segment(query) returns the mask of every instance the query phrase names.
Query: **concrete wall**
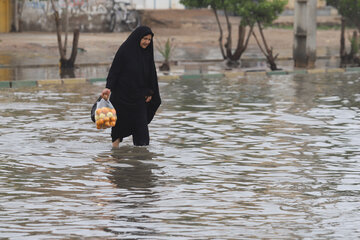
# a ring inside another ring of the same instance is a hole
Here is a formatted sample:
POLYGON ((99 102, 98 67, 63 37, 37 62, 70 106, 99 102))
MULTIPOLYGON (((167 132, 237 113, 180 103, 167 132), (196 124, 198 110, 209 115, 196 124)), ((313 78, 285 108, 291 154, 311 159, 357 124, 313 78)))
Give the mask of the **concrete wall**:
MULTIPOLYGON (((295 3, 296 0, 288 0, 288 5, 287 3, 286 8, 290 9, 294 9, 295 3)), ((322 8, 326 6, 326 0, 317 0, 317 8, 322 8)))
MULTIPOLYGON (((108 0, 71 0, 69 3, 69 15, 70 27, 75 26, 79 27, 81 31, 85 32, 102 31, 106 31, 107 26, 106 23, 106 19, 110 16, 108 16, 106 7, 109 2, 108 0)), ((21 18, 21 29, 24 31, 55 31, 55 24, 53 12, 50 1, 26 0, 21 18)), ((60 14, 64 13, 65 4, 64 0, 60 0, 57 6, 57 8, 60 14)))
MULTIPOLYGON (((70 27, 78 26, 82 32, 104 32, 108 31, 110 18, 110 14, 108 12, 112 5, 112 0, 68 0, 69 12, 70 27)), ((32 0, 25 0, 25 3, 20 23, 22 31, 55 31, 55 25, 52 7, 50 1, 32 0)), ((133 7, 140 10, 143 9, 184 9, 184 5, 180 4, 180 0, 127 0, 127 2, 131 3, 133 7)), ((57 7, 60 14, 64 14, 65 0, 59 0, 57 7)))
POLYGON ((180 4, 180 0, 129 0, 134 4, 135 4, 137 9, 184 9, 184 5, 180 4))
MULTIPOLYGON (((104 32, 108 31, 108 23, 110 19, 110 15, 107 13, 112 4, 112 0, 68 0, 71 26, 78 26, 82 32, 104 32)), ((50 1, 34 0, 24 0, 25 2, 24 9, 22 14, 20 23, 22 31, 55 31, 55 26, 53 12, 50 1)), ((135 8, 140 10, 145 9, 184 9, 184 5, 180 4, 180 0, 127 0, 127 2, 131 3, 135 8)), ((287 8, 293 15, 294 4, 296 0, 288 0, 287 8)), ((65 8, 65 0, 59 0, 58 8, 60 13, 63 13, 63 9, 65 8)), ((326 0, 317 0, 317 7, 322 8, 326 6, 326 0)), ((1 1, 10 1, 8 0, 0 0, 1 1)))

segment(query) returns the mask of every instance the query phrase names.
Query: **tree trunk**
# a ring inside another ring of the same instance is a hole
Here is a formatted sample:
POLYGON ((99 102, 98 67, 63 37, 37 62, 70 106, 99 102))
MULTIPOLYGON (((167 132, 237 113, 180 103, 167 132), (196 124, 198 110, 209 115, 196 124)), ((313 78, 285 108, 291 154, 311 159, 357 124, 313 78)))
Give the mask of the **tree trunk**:
POLYGON ((224 52, 223 43, 223 32, 219 18, 217 12, 216 8, 212 8, 215 15, 219 30, 220 34, 219 39, 219 45, 221 53, 223 57, 223 59, 226 59, 225 50, 224 52))
POLYGON ((63 78, 73 78, 77 77, 75 75, 75 68, 60 68, 60 77, 63 78))
POLYGON ((218 14, 217 15, 216 7, 211 6, 216 18, 220 34, 219 41, 220 50, 223 57, 226 61, 226 65, 231 68, 239 66, 239 61, 243 53, 246 49, 253 29, 253 24, 251 27, 246 38, 246 27, 242 26, 241 21, 240 21, 238 29, 238 39, 237 46, 233 54, 232 49, 232 27, 225 5, 224 0, 221 0, 223 6, 226 23, 227 31, 228 31, 225 44, 223 46, 223 29, 222 29, 218 14))
POLYGON ((241 21, 238 28, 239 30, 238 35, 238 42, 237 47, 234 54, 234 59, 235 59, 239 60, 246 49, 251 35, 253 31, 253 25, 251 25, 249 30, 247 34, 246 40, 245 41, 246 31, 246 27, 242 26, 241 21))
POLYGON ((253 25, 251 25, 249 30, 247 33, 246 28, 246 27, 242 25, 242 24, 241 20, 238 27, 238 39, 236 48, 234 52, 232 52, 231 31, 231 25, 229 21, 227 21, 228 28, 229 34, 227 43, 225 44, 226 50, 227 65, 230 67, 238 67, 239 65, 239 61, 242 55, 245 51, 249 42, 250 37, 252 32, 253 32, 253 25))
POLYGON ((343 16, 341 19, 341 28, 340 45, 340 67, 342 67, 346 66, 347 61, 346 58, 347 52, 346 54, 345 41, 345 26, 346 24, 345 19, 343 16))
POLYGON ((166 61, 162 63, 162 64, 159 68, 160 71, 170 71, 170 66, 169 62, 166 61))
POLYGON ((64 19, 65 21, 64 31, 65 33, 64 46, 63 50, 66 57, 67 48, 68 36, 68 28, 69 24, 68 17, 68 1, 66 0, 65 3, 64 19))
POLYGON ((253 35, 260 49, 265 56, 269 65, 270 65, 270 69, 273 71, 278 69, 275 61, 278 55, 273 56, 273 52, 272 48, 269 48, 263 32, 262 26, 260 22, 257 22, 257 23, 259 30, 260 35, 264 46, 264 49, 261 45, 261 44, 257 38, 255 32, 253 32, 253 35))
MULTIPOLYGON (((56 30, 57 34, 58 47, 60 56, 60 67, 61 69, 68 68, 74 68, 77 54, 77 50, 78 46, 80 32, 79 29, 75 29, 73 35, 73 39, 72 50, 71 55, 69 59, 66 58, 66 52, 67 38, 67 34, 66 32, 65 41, 65 46, 62 45, 61 32, 61 23, 60 19, 59 14, 55 7, 54 0, 51 0, 52 7, 54 12, 56 30)), ((66 18, 68 17, 66 12, 66 18)), ((67 28, 67 26, 64 27, 67 28)))
POLYGON ((11 27, 11 31, 14 32, 21 32, 22 30, 21 22, 21 18, 25 2, 24 0, 20 1, 18 0, 14 0, 13 11, 13 22, 11 27))
POLYGON ((11 32, 18 32, 19 30, 19 18, 18 5, 18 3, 19 5, 18 0, 14 0, 13 3, 13 5, 14 3, 12 12, 13 16, 13 19, 11 27, 11 32))
POLYGON ((60 56, 60 59, 65 59, 65 53, 62 45, 61 32, 61 28, 60 17, 58 12, 56 8, 55 7, 54 0, 51 0, 52 8, 54 12, 55 25, 56 29, 57 36, 58 48, 60 56))
POLYGON ((76 60, 78 44, 79 40, 79 36, 80 34, 79 29, 75 29, 74 31, 73 38, 72 50, 71 55, 69 59, 64 58, 66 57, 60 59, 60 67, 63 68, 74 68, 75 64, 75 60, 76 60))
POLYGON ((229 19, 226 9, 224 9, 224 13, 226 20, 227 27, 228 33, 227 39, 225 45, 226 52, 226 56, 227 58, 232 60, 232 27, 230 22, 229 19))

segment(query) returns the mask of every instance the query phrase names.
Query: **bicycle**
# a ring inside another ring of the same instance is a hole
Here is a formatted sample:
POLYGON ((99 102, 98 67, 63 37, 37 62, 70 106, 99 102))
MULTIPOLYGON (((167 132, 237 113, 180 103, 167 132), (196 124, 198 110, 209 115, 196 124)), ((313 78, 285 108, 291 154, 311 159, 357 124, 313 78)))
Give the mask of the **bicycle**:
POLYGON ((123 1, 116 0, 112 0, 112 7, 110 10, 110 15, 109 30, 112 32, 116 31, 116 32, 120 31, 121 25, 125 24, 130 31, 131 31, 138 27, 141 23, 141 19, 139 13, 133 8, 131 3, 123 1))

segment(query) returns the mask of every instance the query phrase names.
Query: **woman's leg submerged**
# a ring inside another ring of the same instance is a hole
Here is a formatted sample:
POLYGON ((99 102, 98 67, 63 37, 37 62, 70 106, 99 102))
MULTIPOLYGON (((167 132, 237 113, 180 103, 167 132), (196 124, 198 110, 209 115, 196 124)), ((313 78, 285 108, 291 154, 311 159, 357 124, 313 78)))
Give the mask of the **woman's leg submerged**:
POLYGON ((150 140, 149 136, 149 132, 148 127, 146 122, 146 125, 141 126, 137 126, 133 134, 133 144, 136 146, 142 146, 149 145, 149 140, 150 140))
POLYGON ((116 140, 112 142, 112 147, 115 148, 119 148, 119 143, 120 145, 121 139, 119 138, 117 139, 116 140))
POLYGON ((146 105, 144 104, 137 110, 135 116, 134 120, 135 126, 134 124, 133 139, 133 144, 136 146, 140 146, 149 145, 149 133, 147 119, 147 112, 146 105))

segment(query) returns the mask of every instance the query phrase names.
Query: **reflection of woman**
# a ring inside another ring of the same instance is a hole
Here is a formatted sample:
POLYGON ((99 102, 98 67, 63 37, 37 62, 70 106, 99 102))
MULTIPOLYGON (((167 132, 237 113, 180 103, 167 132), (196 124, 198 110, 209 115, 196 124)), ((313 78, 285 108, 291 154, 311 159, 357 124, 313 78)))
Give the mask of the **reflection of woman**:
POLYGON ((153 169, 157 169, 160 168, 156 165, 148 162, 149 161, 156 157, 154 153, 150 152, 147 148, 137 148, 123 146, 113 151, 111 155, 113 159, 111 160, 119 164, 111 164, 107 167, 107 171, 109 174, 109 180, 116 185, 117 188, 122 188, 130 190, 140 188, 144 190, 146 189, 155 187, 157 178, 153 173, 153 169))
POLYGON ((161 103, 153 52, 153 33, 149 27, 144 26, 140 26, 132 32, 125 42, 121 45, 116 54, 108 74, 106 87, 102 92, 102 97, 107 98, 110 94, 110 100, 117 112, 117 121, 116 126, 112 128, 111 134, 113 147, 118 147, 123 138, 132 135, 134 145, 149 145, 149 136, 148 125, 151 121, 161 103))

